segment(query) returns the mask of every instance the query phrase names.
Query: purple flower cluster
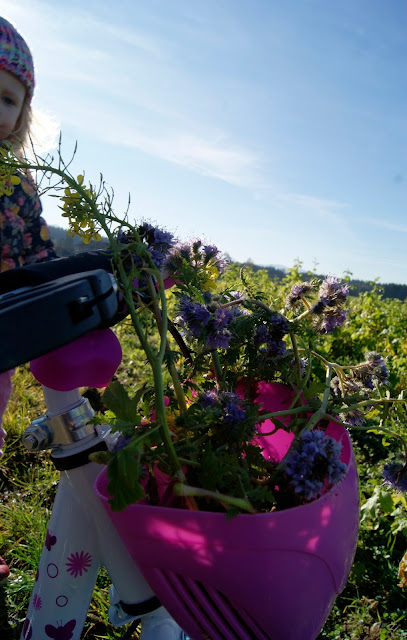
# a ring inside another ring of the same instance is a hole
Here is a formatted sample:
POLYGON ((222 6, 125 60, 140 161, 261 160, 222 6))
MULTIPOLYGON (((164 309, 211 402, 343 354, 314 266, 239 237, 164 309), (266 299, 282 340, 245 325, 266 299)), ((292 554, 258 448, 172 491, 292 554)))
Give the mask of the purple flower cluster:
POLYGON ((401 493, 407 493, 407 465, 394 462, 384 465, 382 476, 383 476, 385 484, 395 489, 401 493))
POLYGON ((245 411, 241 408, 241 401, 238 395, 231 393, 225 393, 224 416, 225 422, 232 424, 238 423, 243 421, 246 419, 246 415, 245 411))
POLYGON ((325 306, 337 306, 343 304, 346 300, 348 296, 349 292, 349 288, 347 284, 343 284, 336 278, 329 275, 322 283, 319 289, 319 299, 324 302, 325 306))
POLYGON ((305 282, 296 283, 292 288, 286 299, 286 305, 289 309, 293 307, 305 297, 309 296, 315 290, 315 286, 312 282, 304 281, 305 282))
POLYGON ((176 274, 183 264, 188 264, 193 268, 198 270, 209 264, 216 266, 220 274, 223 273, 227 261, 216 246, 212 245, 205 245, 201 240, 197 239, 189 243, 179 243, 172 248, 165 265, 169 273, 176 274))
POLYGON ((311 306, 311 301, 307 303, 306 298, 315 298, 318 285, 318 281, 306 281, 295 284, 286 299, 286 308, 295 308, 299 303, 303 302, 314 318, 314 327, 319 333, 326 334, 331 332, 337 327, 341 326, 346 320, 348 313, 343 307, 349 293, 349 289, 348 285, 341 283, 337 278, 329 276, 319 285, 317 301, 311 306))
POLYGON ((289 331, 289 323, 286 318, 279 314, 273 314, 267 324, 265 323, 257 327, 254 338, 254 343, 262 352, 268 356, 275 357, 283 355, 286 349, 286 344, 283 338, 289 331))
POLYGON ((231 392, 224 392, 218 393, 215 391, 209 391, 202 394, 200 398, 200 402, 205 409, 216 407, 220 408, 221 416, 219 418, 230 425, 241 423, 246 419, 246 413, 243 407, 243 399, 238 395, 231 392))
POLYGON ((363 381, 369 381, 369 385, 365 383, 369 388, 373 389, 373 380, 376 379, 380 384, 388 384, 389 372, 387 368, 386 361, 381 355, 376 352, 367 352, 365 355, 365 369, 362 371, 363 381))
POLYGON ((218 401, 218 395, 216 391, 210 391, 202 393, 200 399, 202 406, 206 409, 216 406, 216 405, 218 401))
POLYGON ((341 443, 330 437, 320 430, 315 430, 301 434, 294 448, 285 460, 284 468, 290 484, 295 493, 300 497, 308 501, 312 500, 318 497, 326 486, 332 486, 338 483, 345 475, 347 468, 346 464, 342 462, 340 458, 342 447, 341 443))
POLYGON ((315 316, 315 327, 318 332, 325 334, 332 332, 337 327, 341 326, 346 320, 348 312, 341 307, 345 302, 349 293, 349 288, 346 284, 342 284, 336 277, 327 277, 320 286, 318 294, 318 300, 311 309, 311 313, 315 316))
POLYGON ((229 345, 230 340, 232 336, 229 327, 235 315, 233 311, 229 308, 223 308, 214 298, 211 294, 205 293, 205 304, 196 303, 187 296, 181 296, 178 307, 179 316, 178 320, 190 336, 203 341, 207 349, 226 349, 229 345))
MULTIPOLYGON (((166 260, 170 250, 174 243, 173 235, 169 232, 162 230, 148 223, 144 223, 137 228, 138 234, 147 251, 149 252, 154 263, 157 268, 161 268, 166 260)), ((135 236, 129 231, 125 231, 121 229, 118 234, 118 241, 122 244, 131 244, 137 242, 135 236)), ((140 267, 143 264, 141 258, 134 252, 132 252, 133 261, 136 266, 140 267)))
POLYGON ((199 426, 206 426, 206 433, 210 433, 211 444, 214 449, 226 447, 230 450, 234 450, 241 447, 244 442, 252 442, 256 429, 256 423, 258 418, 257 407, 251 403, 246 401, 237 394, 233 392, 212 390, 205 392, 200 396, 195 406, 203 411, 204 417, 199 412, 199 426))
POLYGON ((364 426, 366 421, 364 415, 362 411, 358 409, 353 410, 342 414, 340 416, 343 422, 351 426, 358 427, 364 426))
MULTIPOLYGON (((351 396, 356 394, 368 397, 370 393, 374 388, 375 381, 380 384, 388 384, 388 371, 385 360, 381 355, 376 352, 367 352, 363 363, 351 368, 346 376, 343 376, 341 380, 337 377, 332 378, 331 384, 334 394, 338 396, 342 393, 347 394, 351 396)), ((363 413, 359 410, 355 410, 342 415, 342 419, 348 424, 355 426, 361 426, 365 423, 363 413)))

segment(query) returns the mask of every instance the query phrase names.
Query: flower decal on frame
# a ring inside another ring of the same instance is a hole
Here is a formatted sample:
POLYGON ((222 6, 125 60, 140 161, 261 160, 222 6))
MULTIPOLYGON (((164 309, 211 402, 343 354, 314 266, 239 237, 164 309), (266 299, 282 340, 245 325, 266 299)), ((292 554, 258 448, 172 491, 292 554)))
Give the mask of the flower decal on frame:
POLYGON ((80 553, 76 552, 71 554, 68 558, 66 564, 68 574, 69 573, 76 578, 79 576, 81 577, 83 573, 86 573, 89 569, 92 563, 92 556, 88 553, 81 551, 80 553))

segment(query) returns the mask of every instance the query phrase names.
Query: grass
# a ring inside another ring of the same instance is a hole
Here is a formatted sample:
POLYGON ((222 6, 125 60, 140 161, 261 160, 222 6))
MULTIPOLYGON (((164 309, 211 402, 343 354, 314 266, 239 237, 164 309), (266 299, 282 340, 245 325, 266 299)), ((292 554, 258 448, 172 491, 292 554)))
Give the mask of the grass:
MULTIPOLYGON (((22 433, 31 420, 45 411, 40 387, 32 377, 27 367, 19 367, 14 379, 14 391, 5 416, 4 425, 8 433, 4 456, 0 465, 0 488, 2 499, 0 518, 0 552, 11 568, 11 575, 7 583, 0 587, 0 637, 4 640, 13 640, 19 637, 29 600, 58 481, 58 473, 50 462, 48 451, 35 454, 26 452, 20 441, 22 433)), ((396 585, 398 563, 406 549, 404 524, 394 533, 396 518, 390 513, 382 513, 379 509, 376 515, 366 519, 362 526, 354 566, 346 589, 338 598, 331 614, 317 640, 407 640, 407 592, 396 585)), ((108 599, 109 577, 103 569, 98 577, 82 638, 114 640, 123 636, 123 628, 116 629, 108 622, 108 599)), ((373 494, 379 475, 379 465, 388 452, 373 436, 361 449, 358 460, 362 495, 362 502, 373 494)), ((126 356, 123 367, 126 374, 138 375, 142 367, 139 357, 133 353, 132 357, 126 356)), ((135 631, 134 640, 139 635, 135 631)))
MULTIPOLYGON (((4 426, 8 434, 5 452, 0 465, 0 489, 2 496, 0 519, 0 543, 1 553, 9 565, 11 572, 10 577, 5 585, 0 586, 0 637, 4 640, 19 638, 27 609, 42 549, 50 513, 58 482, 59 474, 49 459, 49 452, 31 453, 26 451, 20 441, 22 433, 32 420, 45 412, 40 386, 32 377, 27 367, 20 367, 14 377, 14 391, 4 418, 4 426)), ((124 634, 108 623, 108 597, 109 577, 102 569, 99 573, 90 608, 87 622, 82 635, 90 640, 106 638, 112 640, 124 634)))

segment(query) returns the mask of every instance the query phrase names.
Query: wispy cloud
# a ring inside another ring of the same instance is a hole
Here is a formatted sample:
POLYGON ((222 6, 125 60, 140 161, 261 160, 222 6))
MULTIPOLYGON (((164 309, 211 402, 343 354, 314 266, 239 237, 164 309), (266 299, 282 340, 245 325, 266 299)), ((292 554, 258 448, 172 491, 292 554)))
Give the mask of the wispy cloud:
POLYGON ((392 223, 385 220, 379 220, 367 218, 358 218, 357 221, 365 223, 369 225, 395 232, 400 233, 407 233, 407 225, 399 224, 392 223))
MULTIPOLYGON (((193 91, 181 61, 172 60, 172 41, 155 34, 143 33, 140 28, 103 22, 103 6, 99 17, 92 16, 85 8, 72 10, 59 5, 57 14, 47 11, 47 2, 36 0, 31 5, 22 0, 33 22, 44 13, 41 31, 47 31, 47 42, 45 48, 36 34, 33 47, 38 69, 41 73, 40 80, 39 108, 44 105, 50 94, 63 130, 67 126, 96 140, 135 149, 203 175, 213 177, 233 185, 249 188, 261 187, 259 154, 243 145, 229 132, 212 123, 211 116, 197 113, 205 99, 205 86, 194 85, 193 91), (62 89, 69 84, 76 87, 77 96, 73 95, 71 104, 66 102, 62 89), (61 31, 62 25, 71 36, 67 37, 61 31)), ((13 11, 12 3, 6 0, 6 5, 13 11)))
POLYGON ((291 204, 306 209, 306 210, 315 214, 319 217, 335 223, 344 223, 344 218, 343 213, 348 209, 349 205, 346 203, 303 194, 289 193, 282 193, 277 197, 285 203, 291 204))
POLYGON ((201 175, 212 177, 236 186, 255 189, 259 187, 261 181, 260 172, 261 158, 253 152, 230 142, 217 131, 210 135, 191 132, 186 129, 161 126, 154 127, 140 121, 135 125, 129 125, 128 121, 112 118, 112 114, 100 112, 90 117, 89 112, 76 112, 72 115, 66 114, 65 122, 80 128, 85 126, 87 134, 91 134, 100 141, 112 144, 120 143, 123 147, 135 149, 152 156, 186 168, 201 175))

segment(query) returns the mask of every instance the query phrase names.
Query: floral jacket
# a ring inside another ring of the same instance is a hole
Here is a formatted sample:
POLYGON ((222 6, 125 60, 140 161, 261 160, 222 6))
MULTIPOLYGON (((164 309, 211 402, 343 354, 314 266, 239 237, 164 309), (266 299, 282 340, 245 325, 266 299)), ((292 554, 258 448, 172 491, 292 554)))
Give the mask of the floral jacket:
POLYGON ((45 221, 41 216, 42 208, 35 184, 31 177, 19 172, 18 176, 21 180, 20 184, 14 186, 14 192, 10 195, 1 195, 0 200, 0 245, 1 259, 0 272, 36 262, 52 259, 57 257, 50 239, 48 227, 45 221))

